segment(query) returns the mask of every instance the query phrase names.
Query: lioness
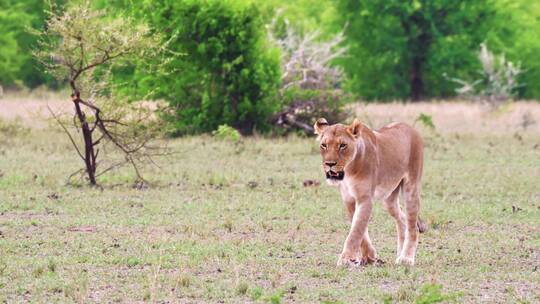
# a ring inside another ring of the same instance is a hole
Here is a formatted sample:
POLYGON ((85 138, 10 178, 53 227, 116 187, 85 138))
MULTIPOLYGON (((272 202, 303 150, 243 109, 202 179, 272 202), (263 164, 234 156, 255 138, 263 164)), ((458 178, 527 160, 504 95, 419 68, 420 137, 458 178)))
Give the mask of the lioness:
POLYGON ((392 123, 376 131, 372 130, 356 119, 350 126, 339 124, 329 125, 325 118, 320 118, 314 125, 315 132, 318 136, 326 179, 329 184, 339 187, 342 199, 347 210, 348 217, 351 222, 351 229, 345 241, 342 252, 337 264, 349 266, 362 265, 380 262, 370 240, 367 227, 372 211, 373 201, 382 199, 389 213, 396 220, 397 236, 397 264, 414 265, 419 233, 426 229, 419 219, 421 181, 423 162, 423 142, 418 132, 405 123, 392 123), (406 213, 403 213, 399 205, 400 190, 404 192, 406 213))

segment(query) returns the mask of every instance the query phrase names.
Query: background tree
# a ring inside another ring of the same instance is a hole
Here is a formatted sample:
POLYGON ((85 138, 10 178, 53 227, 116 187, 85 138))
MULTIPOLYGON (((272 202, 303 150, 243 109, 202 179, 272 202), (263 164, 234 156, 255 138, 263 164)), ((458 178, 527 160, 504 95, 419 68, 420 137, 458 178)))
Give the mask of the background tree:
POLYGON ((279 54, 267 41, 262 15, 256 6, 242 1, 222 0, 196 1, 198 0, 172 1, 161 0, 146 3, 140 7, 147 22, 156 32, 163 33, 163 37, 173 54, 160 73, 150 74, 137 67, 127 73, 136 75, 138 90, 144 93, 153 92, 152 97, 165 99, 170 104, 170 110, 165 117, 171 122, 175 134, 186 134, 213 131, 220 125, 226 124, 236 128, 245 135, 255 130, 268 130, 270 116, 280 108, 276 98, 280 79, 279 54))
POLYGON ((22 9, 21 4, 12 3, 9 1, 1 1, 0 5, 0 84, 7 85, 13 84, 18 77, 18 73, 21 71, 21 67, 24 63, 24 52, 19 43, 18 39, 22 32, 24 34, 24 28, 30 25, 31 16, 30 16, 22 9))
MULTIPOLYGON (((443 72, 462 77, 479 69, 476 60, 476 51, 480 43, 485 40, 491 40, 490 33, 495 30, 497 7, 494 1, 452 0, 415 0, 411 1, 389 0, 339 0, 338 10, 346 17, 341 22, 347 24, 346 33, 350 47, 350 58, 345 60, 344 67, 351 80, 350 85, 352 90, 369 99, 409 98, 413 100, 418 100, 424 97, 453 95, 452 84, 444 79, 443 72)), ((497 45, 496 41, 489 45, 497 45)))
POLYGON ((154 137, 157 129, 151 112, 145 108, 129 104, 115 94, 116 87, 110 85, 109 76, 112 69, 117 65, 130 60, 152 57, 160 52, 158 41, 148 34, 148 28, 128 17, 112 18, 101 11, 92 9, 88 0, 80 4, 68 6, 63 14, 53 8, 46 24, 46 30, 40 34, 40 49, 35 53, 48 71, 61 81, 67 81, 72 91, 71 99, 74 105, 73 127, 82 135, 82 145, 57 114, 53 114, 70 139, 76 151, 85 164, 85 170, 91 185, 95 185, 99 175, 125 163, 131 163, 139 179, 142 179, 137 165, 159 152, 158 148, 149 146, 148 142, 154 137), (124 160, 106 166, 98 161, 100 147, 106 148, 107 143, 122 153, 124 160), (96 171, 101 167, 101 172, 96 171))
MULTIPOLYGON (((0 83, 9 87, 15 85, 19 87, 23 85, 31 88, 45 84, 53 87, 57 86, 53 78, 49 76, 40 69, 35 59, 32 55, 32 49, 36 47, 37 37, 30 32, 29 29, 37 30, 41 30, 44 26, 46 14, 45 11, 46 1, 40 0, 2 0, 0 3, 0 83)), ((51 1, 59 6, 66 2, 62 0, 51 1)))
POLYGON ((515 1, 505 0, 501 0, 498 4, 499 10, 503 10, 507 12, 507 16, 504 23, 514 26, 517 33, 507 45, 500 53, 504 53, 513 62, 520 63, 524 70, 519 76, 518 83, 525 84, 518 89, 519 97, 530 99, 540 99, 540 7, 540 1, 517 0, 515 1))

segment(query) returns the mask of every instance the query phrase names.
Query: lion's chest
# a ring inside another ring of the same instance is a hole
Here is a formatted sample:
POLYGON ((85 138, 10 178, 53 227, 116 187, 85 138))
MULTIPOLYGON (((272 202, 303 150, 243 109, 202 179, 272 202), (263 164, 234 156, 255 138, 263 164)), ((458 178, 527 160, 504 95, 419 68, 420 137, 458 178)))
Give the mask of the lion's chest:
POLYGON ((346 196, 353 197, 355 198, 360 195, 362 196, 367 194, 373 198, 373 200, 382 200, 387 198, 391 194, 395 187, 391 185, 388 186, 384 185, 377 185, 372 193, 356 193, 355 189, 361 189, 364 187, 358 187, 357 183, 353 180, 346 179, 340 182, 341 190, 344 191, 346 196))

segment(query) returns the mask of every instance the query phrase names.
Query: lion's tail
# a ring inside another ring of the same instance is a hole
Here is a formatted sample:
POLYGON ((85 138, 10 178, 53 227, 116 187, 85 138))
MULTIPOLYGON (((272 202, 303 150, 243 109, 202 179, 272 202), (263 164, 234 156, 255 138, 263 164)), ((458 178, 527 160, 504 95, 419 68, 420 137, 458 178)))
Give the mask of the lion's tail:
POLYGON ((428 226, 427 223, 425 223, 419 216, 417 222, 417 226, 418 228, 420 233, 423 233, 427 231, 428 230, 428 226))

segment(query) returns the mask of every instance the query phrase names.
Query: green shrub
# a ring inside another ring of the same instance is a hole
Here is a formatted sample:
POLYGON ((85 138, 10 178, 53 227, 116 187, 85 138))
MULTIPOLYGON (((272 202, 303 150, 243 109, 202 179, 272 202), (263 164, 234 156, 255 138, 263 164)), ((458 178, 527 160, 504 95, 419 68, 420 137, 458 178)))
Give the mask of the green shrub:
POLYGON ((251 291, 251 299, 255 301, 261 298, 263 294, 263 289, 260 287, 254 287, 251 291))
POLYGON ((415 120, 415 124, 417 122, 419 122, 424 126, 432 130, 435 130, 435 123, 434 125, 432 116, 421 112, 415 120))
POLYGON ((433 284, 427 283, 423 285, 419 295, 415 298, 415 303, 420 304, 427 304, 436 303, 447 302, 455 300, 460 297, 459 293, 448 294, 444 294, 442 289, 443 289, 442 285, 438 284, 433 284))
POLYGON ((197 0, 175 1, 161 0, 147 3, 144 8, 150 25, 157 31, 164 34, 171 56, 166 64, 162 66, 159 73, 149 75, 140 70, 132 71, 136 75, 138 88, 144 92, 154 92, 153 98, 163 98, 169 103, 170 109, 165 116, 173 126, 176 135, 209 132, 224 124, 230 125, 244 134, 250 134, 254 128, 265 131, 269 126, 268 119, 280 106, 275 102, 280 79, 279 51, 268 46, 264 24, 261 14, 255 5, 233 0, 213 0, 203 1, 197 0))
POLYGON ((217 130, 213 131, 212 134, 217 138, 225 140, 229 140, 234 142, 238 142, 241 138, 241 136, 239 132, 235 129, 227 125, 220 125, 217 130))

